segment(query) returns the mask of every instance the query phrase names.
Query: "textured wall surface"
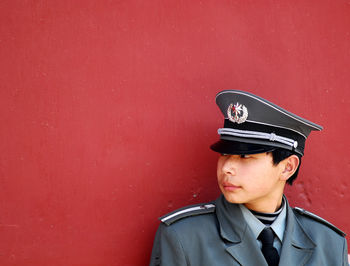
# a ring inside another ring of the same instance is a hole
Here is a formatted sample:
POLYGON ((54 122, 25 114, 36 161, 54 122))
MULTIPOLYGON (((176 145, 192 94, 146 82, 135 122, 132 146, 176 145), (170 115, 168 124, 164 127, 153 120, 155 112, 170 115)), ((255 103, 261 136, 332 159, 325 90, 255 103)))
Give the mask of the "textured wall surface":
POLYGON ((216 155, 207 148, 218 138, 216 129, 222 125, 222 117, 214 102, 215 93, 222 89, 248 90, 325 127, 324 131, 311 134, 298 181, 286 191, 292 205, 303 207, 324 217, 350 234, 350 162, 348 152, 349 145, 350 85, 350 2, 338 0, 254 1, 185 1, 173 0, 85 1, 2 0, 0 4, 0 234, 0 265, 147 265, 159 216, 181 206, 215 199, 219 193, 216 183, 216 155))

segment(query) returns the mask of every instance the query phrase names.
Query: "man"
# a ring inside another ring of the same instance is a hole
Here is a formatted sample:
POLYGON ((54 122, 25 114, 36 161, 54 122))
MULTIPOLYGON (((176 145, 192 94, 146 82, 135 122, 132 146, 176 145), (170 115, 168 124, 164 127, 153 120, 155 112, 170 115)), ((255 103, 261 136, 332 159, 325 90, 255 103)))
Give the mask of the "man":
POLYGON ((229 90, 217 93, 216 102, 225 118, 224 127, 219 129, 220 140, 211 146, 212 150, 221 154, 218 160, 217 171, 217 180, 222 194, 216 201, 187 207, 163 216, 155 238, 150 265, 182 266, 187 265, 195 266, 216 265, 282 265, 286 266, 297 265, 316 265, 343 266, 347 265, 347 245, 344 233, 325 220, 300 208, 291 208, 283 193, 286 182, 292 184, 297 176, 304 150, 306 138, 312 130, 322 130, 322 127, 295 115, 260 97, 243 91, 229 90))

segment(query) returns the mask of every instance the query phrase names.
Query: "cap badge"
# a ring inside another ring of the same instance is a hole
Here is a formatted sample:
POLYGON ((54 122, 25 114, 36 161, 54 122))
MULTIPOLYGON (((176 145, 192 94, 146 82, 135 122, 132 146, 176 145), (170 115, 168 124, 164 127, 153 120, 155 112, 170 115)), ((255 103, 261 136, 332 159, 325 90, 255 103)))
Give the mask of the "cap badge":
POLYGON ((248 111, 246 107, 243 105, 238 103, 238 102, 235 104, 231 103, 228 108, 227 112, 228 118, 231 122, 240 124, 245 122, 248 116, 248 111))

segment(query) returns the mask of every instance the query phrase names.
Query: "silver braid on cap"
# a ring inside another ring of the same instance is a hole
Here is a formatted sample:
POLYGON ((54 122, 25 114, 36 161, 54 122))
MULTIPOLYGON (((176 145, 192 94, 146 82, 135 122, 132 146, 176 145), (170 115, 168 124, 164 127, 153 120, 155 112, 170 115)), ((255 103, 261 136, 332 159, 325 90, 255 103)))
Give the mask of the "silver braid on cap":
POLYGON ((241 130, 229 128, 219 128, 218 130, 218 134, 221 135, 226 135, 238 137, 248 138, 261 139, 268 140, 272 142, 278 142, 289 146, 294 149, 298 147, 298 142, 295 140, 281 136, 277 135, 274 133, 266 133, 262 132, 245 130, 241 130))

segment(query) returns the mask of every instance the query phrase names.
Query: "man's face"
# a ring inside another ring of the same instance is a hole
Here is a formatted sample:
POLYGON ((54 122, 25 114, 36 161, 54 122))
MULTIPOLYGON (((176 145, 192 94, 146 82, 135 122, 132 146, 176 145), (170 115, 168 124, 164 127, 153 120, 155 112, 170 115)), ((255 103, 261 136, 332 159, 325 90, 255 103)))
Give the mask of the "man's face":
POLYGON ((280 165, 274 165, 273 162, 271 153, 259 153, 261 154, 245 155, 221 155, 218 160, 217 173, 218 183, 221 191, 228 202, 245 204, 250 209, 260 211, 267 210, 263 207, 269 206, 269 204, 276 204, 276 199, 281 199, 285 182, 280 180, 280 176, 283 170, 280 165))

